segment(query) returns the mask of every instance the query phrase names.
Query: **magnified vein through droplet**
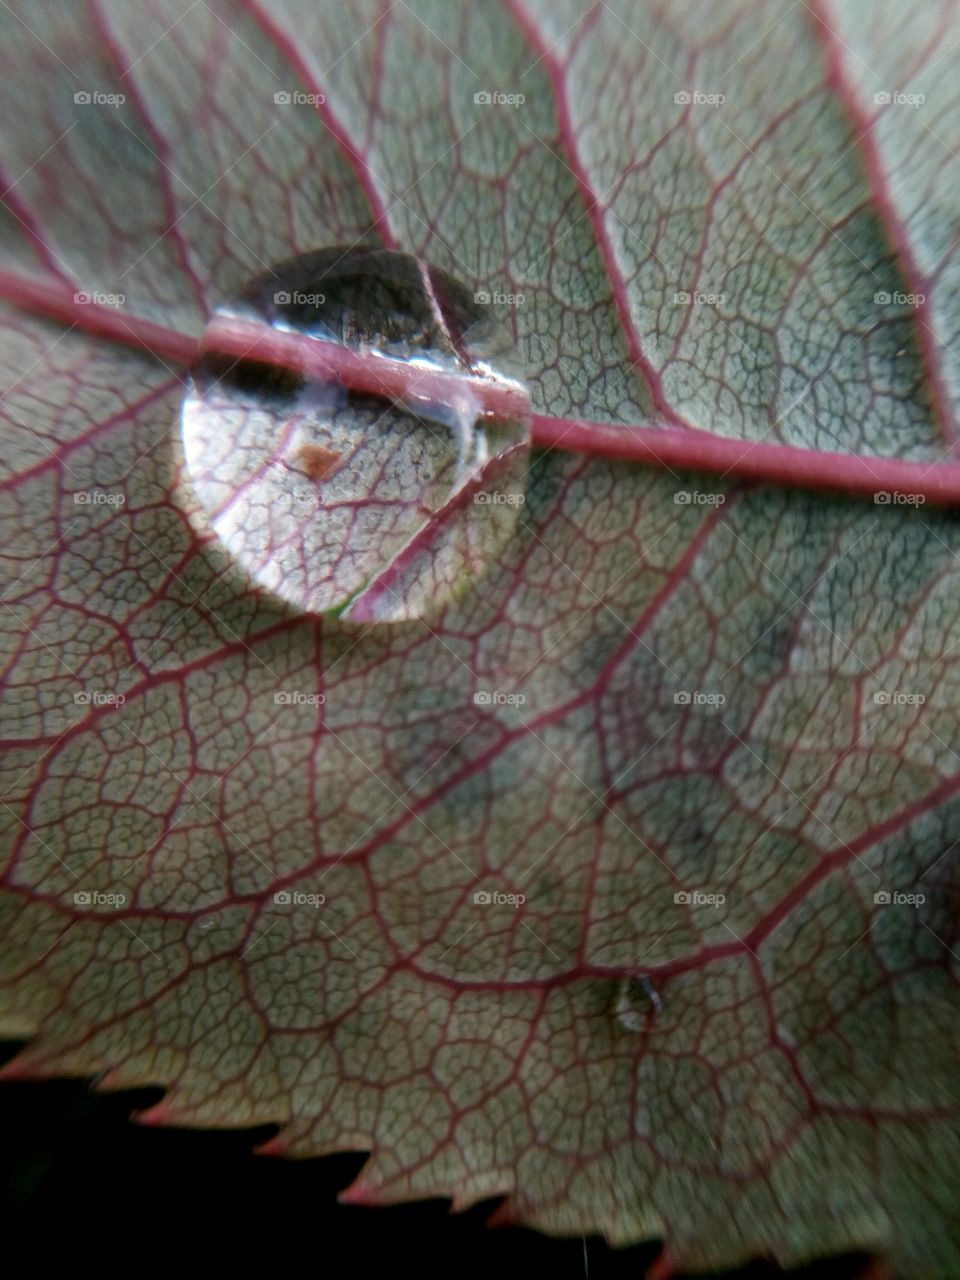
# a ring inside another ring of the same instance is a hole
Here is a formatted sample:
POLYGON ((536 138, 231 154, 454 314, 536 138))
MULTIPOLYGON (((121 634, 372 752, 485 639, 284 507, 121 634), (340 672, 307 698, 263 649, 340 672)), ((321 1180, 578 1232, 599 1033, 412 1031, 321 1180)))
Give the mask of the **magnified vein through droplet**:
POLYGON ((395 621, 426 615, 470 588, 511 536, 523 498, 530 434, 530 401, 510 334, 496 312, 450 276, 405 253, 358 247, 327 249, 288 260, 253 280, 239 296, 218 310, 206 329, 182 413, 187 468, 207 519, 239 564, 259 584, 305 612, 337 612, 359 621, 395 621))

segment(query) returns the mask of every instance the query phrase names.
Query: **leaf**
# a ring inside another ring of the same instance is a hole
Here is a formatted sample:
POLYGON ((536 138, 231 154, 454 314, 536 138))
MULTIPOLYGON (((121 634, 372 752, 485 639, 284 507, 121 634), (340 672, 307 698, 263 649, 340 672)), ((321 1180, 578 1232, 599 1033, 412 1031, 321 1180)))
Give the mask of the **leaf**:
POLYGON ((458 1206, 503 1194, 505 1215, 556 1233, 600 1231, 616 1243, 662 1235, 673 1266, 727 1266, 764 1252, 790 1263, 835 1250, 877 1250, 905 1277, 956 1275, 958 726, 956 516, 920 505, 915 464, 945 486, 957 435, 957 6, 876 4, 480 5, 94 1, 65 13, 4 6, 3 230, 6 622, 2 1031, 30 1040, 6 1074, 106 1073, 104 1086, 165 1085, 155 1123, 282 1126, 274 1152, 372 1151, 347 1199, 372 1204, 443 1194, 458 1206), (481 585, 431 623, 373 627, 301 616, 251 588, 201 522, 179 456, 180 370, 213 307, 255 273, 290 254, 373 234, 485 290, 524 296, 512 315, 542 431, 588 452, 537 456, 519 530, 481 585), (886 503, 747 483, 753 441, 801 480, 824 481, 824 453, 877 464, 886 503), (678 431, 683 473, 590 455, 591 423, 628 423, 627 442, 678 431), (726 476, 696 473, 732 440, 745 446, 726 476))

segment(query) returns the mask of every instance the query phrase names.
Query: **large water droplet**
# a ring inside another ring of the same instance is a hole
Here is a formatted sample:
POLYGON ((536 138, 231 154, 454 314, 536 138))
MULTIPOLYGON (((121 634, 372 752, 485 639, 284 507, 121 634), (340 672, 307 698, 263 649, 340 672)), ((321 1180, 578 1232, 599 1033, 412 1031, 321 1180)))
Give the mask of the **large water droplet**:
POLYGON ((306 612, 334 612, 362 622, 424 617, 464 591, 484 572, 512 534, 523 499, 530 439, 530 402, 511 336, 491 305, 446 274, 407 254, 371 248, 331 248, 290 259, 253 280, 241 294, 216 312, 205 332, 182 414, 187 469, 206 516, 234 558, 256 582, 306 612))

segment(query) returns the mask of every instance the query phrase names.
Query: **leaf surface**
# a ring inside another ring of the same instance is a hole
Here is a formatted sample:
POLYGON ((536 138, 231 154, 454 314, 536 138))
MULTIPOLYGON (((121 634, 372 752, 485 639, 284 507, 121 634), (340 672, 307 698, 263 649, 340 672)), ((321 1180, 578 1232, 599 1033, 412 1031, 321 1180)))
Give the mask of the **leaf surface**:
POLYGON ((301 616, 252 588, 205 527, 183 475, 178 434, 182 363, 216 303, 273 262, 322 245, 377 236, 491 292, 524 295, 513 322, 539 416, 583 441, 582 423, 656 424, 687 432, 689 468, 715 437, 945 468, 957 438, 957 6, 875 4, 501 5, 92 2, 56 12, 4 6, 1 284, 4 302, 4 670, 2 1030, 30 1040, 7 1074, 107 1073, 106 1086, 166 1085, 155 1122, 281 1126, 276 1152, 372 1151, 348 1198, 370 1204, 441 1194, 461 1205, 502 1193, 507 1215, 554 1232, 601 1231, 618 1243, 661 1234, 674 1264, 717 1267, 768 1252, 788 1262, 859 1247, 886 1252, 906 1277, 956 1274, 957 1067, 958 589, 955 515, 894 500, 878 504, 568 453, 537 456, 518 533, 476 590, 426 625, 373 627, 301 616), (524 95, 522 106, 474 103, 478 92, 524 95), (125 94, 124 104, 74 103, 75 93, 125 94))

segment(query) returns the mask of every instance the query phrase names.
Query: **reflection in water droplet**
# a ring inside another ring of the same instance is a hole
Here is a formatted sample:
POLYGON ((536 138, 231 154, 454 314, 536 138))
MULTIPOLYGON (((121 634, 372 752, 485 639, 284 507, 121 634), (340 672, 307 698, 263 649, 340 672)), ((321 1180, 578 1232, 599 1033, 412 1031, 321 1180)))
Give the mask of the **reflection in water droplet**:
POLYGON ((205 332, 182 414, 187 469, 206 516, 233 556, 256 582, 306 612, 335 612, 357 621, 391 621, 426 615, 469 588, 511 537, 522 502, 530 439, 530 401, 510 334, 494 311, 451 277, 407 254, 368 248, 332 248, 290 259, 255 279, 241 294, 216 312, 205 332))

